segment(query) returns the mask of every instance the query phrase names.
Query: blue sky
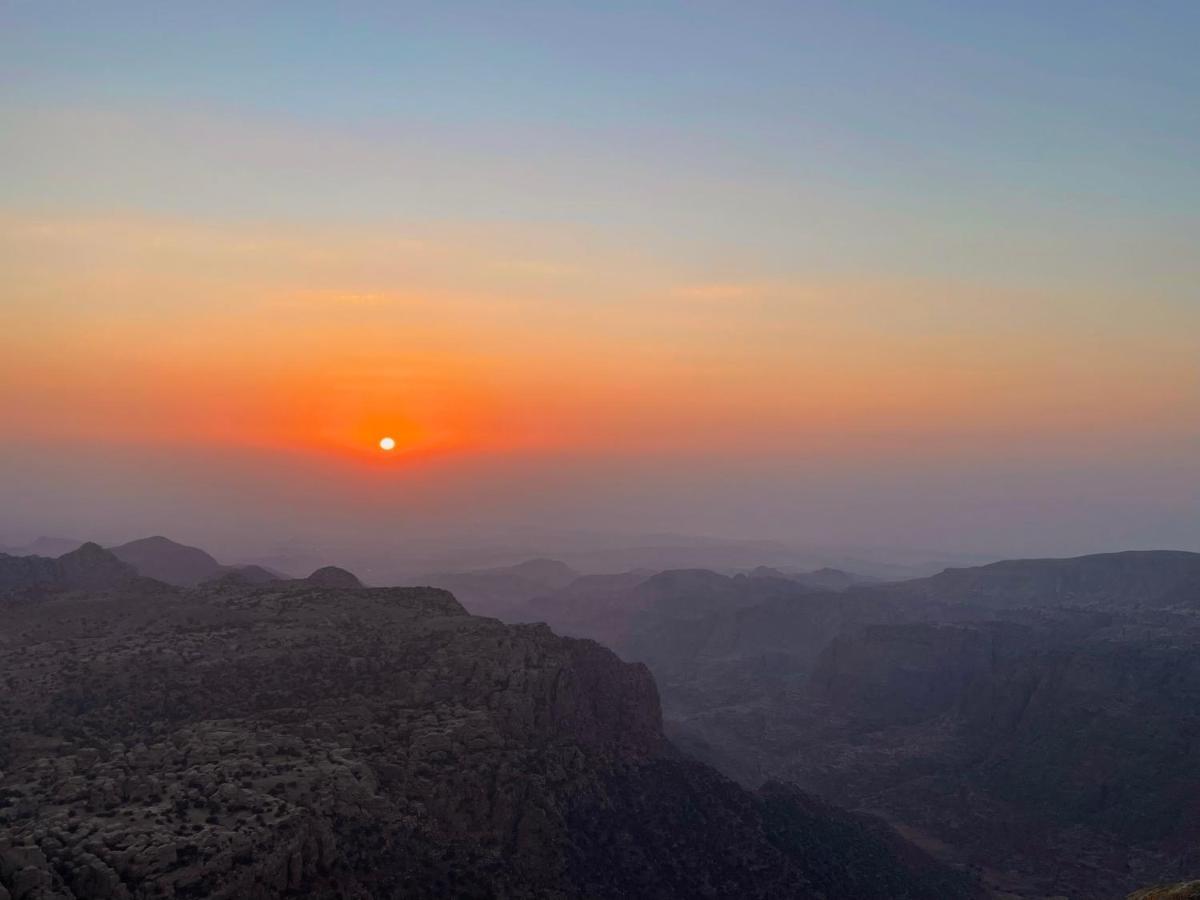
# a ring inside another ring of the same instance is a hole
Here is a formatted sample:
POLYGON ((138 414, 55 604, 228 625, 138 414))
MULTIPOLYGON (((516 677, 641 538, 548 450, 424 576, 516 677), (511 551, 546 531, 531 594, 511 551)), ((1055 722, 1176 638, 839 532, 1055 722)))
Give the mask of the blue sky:
POLYGON ((1018 269, 1058 278, 1050 256, 1073 277, 1134 280, 1178 266, 1179 233, 1195 229, 1200 186, 1200 75, 1192 52, 1200 15, 1194 3, 907 3, 882 4, 782 3, 574 4, 150 4, 8 3, 0 57, 9 178, 0 196, 16 207, 132 208, 173 215, 260 219, 281 215, 321 220, 442 218, 577 223, 631 234, 669 253, 706 259, 723 246, 731 268, 807 265, 836 270, 876 265, 917 276, 939 271, 971 277, 1012 278, 1018 269), (55 110, 104 112, 118 118, 119 128, 57 126, 45 120, 55 110), (269 149, 254 146, 254 129, 277 132, 269 149), (1133 263, 1104 271, 1122 245, 1133 263))

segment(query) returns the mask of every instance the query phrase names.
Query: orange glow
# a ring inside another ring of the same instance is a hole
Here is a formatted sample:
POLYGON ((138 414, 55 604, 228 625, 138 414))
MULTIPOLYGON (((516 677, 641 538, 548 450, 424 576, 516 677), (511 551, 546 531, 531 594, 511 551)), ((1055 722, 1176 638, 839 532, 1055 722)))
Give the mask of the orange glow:
POLYGON ((1061 300, 1061 321, 1048 313, 1045 299, 954 285, 779 281, 709 282, 613 257, 602 272, 585 257, 549 243, 563 258, 533 264, 534 252, 479 235, 445 237, 442 244, 373 234, 260 235, 166 223, 0 223, 0 255, 13 301, 0 309, 7 350, 0 360, 0 397, 10 427, 43 436, 271 449, 320 455, 366 467, 406 465, 441 457, 534 452, 617 454, 870 454, 898 452, 898 441, 938 448, 952 442, 990 452, 996 441, 1132 429, 1187 420, 1197 400, 1188 327, 1142 335, 1126 326, 1080 336, 1071 312, 1093 298, 1061 300), (1037 326, 1013 327, 1012 307, 1020 307, 1037 326), (383 434, 396 441, 391 452, 379 452, 383 434))

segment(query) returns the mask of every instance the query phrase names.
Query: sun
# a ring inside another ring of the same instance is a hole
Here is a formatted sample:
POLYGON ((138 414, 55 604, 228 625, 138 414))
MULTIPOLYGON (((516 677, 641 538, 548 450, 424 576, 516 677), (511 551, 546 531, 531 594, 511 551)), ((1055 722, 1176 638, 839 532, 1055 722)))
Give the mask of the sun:
POLYGON ((386 436, 379 440, 379 445, 382 450, 386 451, 390 451, 394 449, 396 445, 396 441, 390 436, 386 436))

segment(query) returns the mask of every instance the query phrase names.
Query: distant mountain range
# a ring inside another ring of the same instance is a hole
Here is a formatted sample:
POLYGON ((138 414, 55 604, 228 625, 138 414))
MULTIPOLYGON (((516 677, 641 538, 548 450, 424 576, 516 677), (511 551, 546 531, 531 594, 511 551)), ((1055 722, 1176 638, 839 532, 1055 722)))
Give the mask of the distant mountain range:
POLYGON ((81 546, 86 541, 69 538, 41 536, 26 545, 15 547, 8 547, 0 545, 0 553, 11 555, 29 556, 34 555, 50 558, 56 558, 81 546))
POLYGON ((46 592, 151 589, 163 584, 184 587, 210 583, 257 585, 270 584, 303 583, 325 587, 350 588, 363 586, 352 573, 334 566, 321 567, 303 579, 291 579, 255 566, 223 566, 204 551, 176 543, 161 537, 154 537, 108 549, 89 541, 56 559, 29 555, 16 556, 0 553, 0 591, 15 592, 25 591, 46 592))
POLYGON ((450 590, 469 609, 477 614, 492 615, 507 619, 517 619, 530 599, 543 593, 564 588, 578 579, 580 574, 564 563, 555 560, 540 558, 525 561, 516 565, 458 572, 433 573, 415 578, 416 582, 450 590))
POLYGON ((86 543, 57 558, 34 556, 11 556, 0 554, 0 590, 14 590, 42 586, 52 586, 57 588, 82 590, 118 587, 137 580, 138 574, 136 569, 94 543, 86 543))

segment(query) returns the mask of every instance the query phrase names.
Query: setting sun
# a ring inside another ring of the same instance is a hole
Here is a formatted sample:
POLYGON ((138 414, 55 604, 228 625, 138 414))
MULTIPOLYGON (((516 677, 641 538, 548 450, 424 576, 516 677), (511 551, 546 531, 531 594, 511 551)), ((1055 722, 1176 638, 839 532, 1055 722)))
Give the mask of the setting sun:
POLYGON ((385 437, 379 440, 379 445, 382 450, 389 451, 393 450, 395 448, 396 444, 395 440, 391 437, 385 437))

